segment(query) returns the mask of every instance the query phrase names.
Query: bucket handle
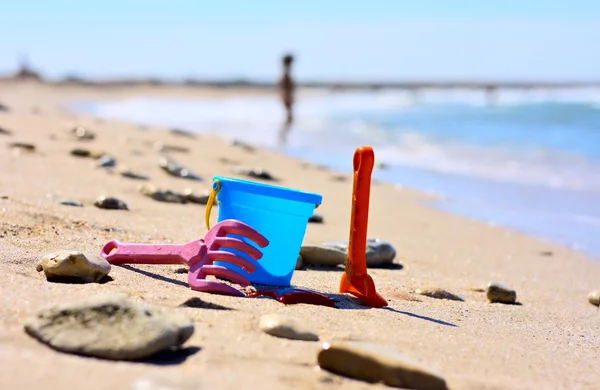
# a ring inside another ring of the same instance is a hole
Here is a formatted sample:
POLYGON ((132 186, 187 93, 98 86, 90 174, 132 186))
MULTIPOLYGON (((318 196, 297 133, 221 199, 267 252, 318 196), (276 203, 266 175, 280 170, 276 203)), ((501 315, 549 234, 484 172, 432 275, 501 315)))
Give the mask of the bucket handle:
POLYGON ((221 188, 221 184, 219 180, 215 179, 213 182, 212 188, 208 199, 205 211, 205 221, 207 229, 210 230, 210 217, 212 208, 217 194, 220 190, 221 188))

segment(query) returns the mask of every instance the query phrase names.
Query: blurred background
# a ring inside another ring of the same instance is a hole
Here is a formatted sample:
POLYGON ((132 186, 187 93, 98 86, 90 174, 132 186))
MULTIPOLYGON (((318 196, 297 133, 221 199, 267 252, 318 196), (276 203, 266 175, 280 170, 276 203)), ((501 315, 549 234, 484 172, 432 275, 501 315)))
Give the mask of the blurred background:
POLYGON ((600 258, 600 114, 600 5, 599 1, 459 1, 346 0, 287 2, 271 0, 237 1, 108 1, 93 3, 42 0, 6 2, 0 8, 0 75, 59 85, 109 86, 123 88, 138 84, 157 86, 155 93, 117 101, 69 101, 70 108, 94 115, 151 125, 176 126, 272 148, 347 172, 355 147, 373 145, 379 165, 375 178, 439 195, 435 206, 458 214, 509 227, 564 244, 600 258), (190 88, 228 88, 230 93, 213 99, 161 93, 174 85, 190 88), (287 121, 284 102, 286 96, 293 96, 293 121, 287 121), (289 78, 283 73, 282 55, 293 54, 289 78), (281 81, 290 79, 295 88, 281 87, 281 81))

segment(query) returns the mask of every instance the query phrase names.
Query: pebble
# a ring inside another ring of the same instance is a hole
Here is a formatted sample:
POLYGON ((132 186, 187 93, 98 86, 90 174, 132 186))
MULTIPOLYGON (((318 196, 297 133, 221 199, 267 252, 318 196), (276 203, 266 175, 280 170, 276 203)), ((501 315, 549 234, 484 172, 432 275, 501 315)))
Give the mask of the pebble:
POLYGON ((128 210, 128 207, 126 203, 116 198, 112 197, 101 196, 96 199, 94 205, 97 207, 103 209, 124 210, 128 210))
POLYGON ((149 180, 149 177, 141 174, 136 173, 128 169, 124 169, 119 172, 121 176, 127 178, 137 180, 141 180, 145 181, 149 180))
POLYGON ((454 294, 446 290, 439 288, 424 288, 415 290, 415 293, 420 295, 427 296, 432 298, 459 301, 464 301, 464 297, 460 295, 454 294))
POLYGON ((172 133, 172 134, 182 136, 189 138, 196 138, 196 135, 193 133, 189 131, 181 129, 175 128, 174 128, 169 131, 172 133))
POLYGON ((272 314, 263 315, 260 319, 259 324, 259 328, 264 332, 270 335, 287 339, 309 341, 319 341, 319 336, 304 326, 300 321, 290 317, 274 313, 272 314))
POLYGON ((494 282, 487 285, 486 291, 486 295, 489 301, 493 303, 499 303, 514 304, 516 301, 517 295, 515 290, 508 286, 503 284, 494 282))
POLYGON ((250 177, 267 181, 277 181, 270 173, 265 170, 261 168, 254 168, 250 169, 237 167, 233 169, 233 173, 250 177))
POLYGON ((112 157, 108 155, 102 155, 96 162, 96 166, 99 167, 105 167, 107 168, 116 166, 116 160, 112 157))
POLYGON ((137 303, 123 294, 111 294, 91 297, 79 302, 59 305, 39 311, 37 315, 27 320, 24 326, 25 332, 39 341, 59 351, 75 354, 115 360, 137 360, 149 357, 163 350, 183 345, 194 333, 194 324, 190 319, 175 311, 146 306, 137 303))
MULTIPOLYGON (((204 191, 200 193, 196 192, 192 189, 191 188, 187 188, 183 191, 183 195, 188 202, 204 205, 208 204, 208 200, 210 196, 210 192, 208 191, 204 191)), ((216 199, 215 201, 215 205, 217 205, 216 199)))
MULTIPOLYGON (((367 267, 372 268, 384 268, 392 264, 396 254, 395 248, 389 243, 383 240, 375 238, 367 239, 366 254, 367 267)), ((347 256, 348 245, 348 241, 334 241, 323 243, 318 247, 322 249, 319 253, 316 249, 311 249, 311 255, 305 259, 308 263, 315 265, 330 265, 322 263, 324 261, 330 263, 334 258, 342 263, 336 264, 345 264, 345 260, 347 256), (325 256, 328 260, 322 260, 325 256), (338 251, 333 253, 332 249, 338 251), (341 254, 343 254, 343 260, 341 254)))
POLYGON ((311 223, 323 223, 324 221, 323 216, 322 216, 318 214, 314 214, 309 218, 308 222, 311 223))
POLYGON ((8 112, 10 111, 9 107, 1 103, 0 104, 0 112, 8 112))
POLYGON ((318 246, 312 246, 308 245, 301 247, 300 252, 304 263, 316 266, 336 266, 345 264, 347 253, 340 249, 334 247, 318 246))
POLYGON ((12 131, 9 130, 5 128, 0 127, 0 134, 5 135, 12 135, 12 131))
POLYGON ((247 152, 251 152, 251 153, 255 151, 255 148, 247 143, 244 142, 239 140, 234 140, 229 144, 232 146, 236 146, 241 148, 247 151, 247 152))
POLYGON ((189 153, 190 149, 186 147, 181 146, 164 144, 162 142, 156 141, 153 146, 154 150, 169 153, 167 152, 172 152, 189 153))
POLYGON ((203 180, 198 176, 192 172, 175 161, 171 159, 162 156, 159 160, 159 166, 166 172, 173 176, 187 179, 196 180, 203 180))
POLYGON ((17 149, 21 149, 30 152, 34 152, 36 149, 35 145, 29 143, 15 142, 11 142, 13 143, 9 143, 9 147, 12 148, 17 149))
POLYGON ((144 185, 140 187, 140 192, 145 195, 157 201, 169 203, 176 203, 183 204, 187 203, 186 197, 182 195, 169 190, 160 190, 152 185, 144 185))
POLYGON ((102 151, 98 151, 81 148, 76 148, 71 150, 70 154, 74 156, 79 157, 93 158, 97 159, 106 154, 102 151))
POLYGON ((590 303, 596 306, 600 306, 600 290, 596 290, 589 293, 588 298, 589 303, 590 303))
POLYGON ((81 126, 75 126, 71 131, 72 134, 79 140, 83 140, 87 141, 90 140, 94 140, 96 136, 93 132, 86 128, 81 126))
POLYGON ((70 250, 63 250, 43 256, 36 266, 38 272, 44 271, 47 280, 52 281, 63 281, 90 283, 94 282, 98 282, 110 273, 111 267, 107 260, 99 256, 70 250))
POLYGON ((76 207, 82 207, 84 206, 80 203, 73 201, 68 200, 65 200, 58 202, 62 205, 76 207))
POLYGON ((318 354, 318 363, 321 368, 337 374, 371 383, 383 383, 388 386, 408 389, 429 390, 448 390, 445 379, 434 370, 398 352, 387 350, 379 346, 360 342, 333 342, 331 343, 323 343, 322 347, 318 354))

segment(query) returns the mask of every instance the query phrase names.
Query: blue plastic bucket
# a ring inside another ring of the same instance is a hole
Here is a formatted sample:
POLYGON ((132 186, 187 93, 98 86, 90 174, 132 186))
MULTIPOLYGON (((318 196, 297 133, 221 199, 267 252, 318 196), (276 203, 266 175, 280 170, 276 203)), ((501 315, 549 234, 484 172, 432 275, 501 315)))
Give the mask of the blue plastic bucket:
MULTIPOLYGON (((263 256, 256 264, 256 271, 249 274, 238 266, 223 262, 215 262, 215 265, 223 266, 241 274, 248 278, 252 283, 282 286, 289 286, 305 234, 309 218, 313 215, 314 209, 321 204, 322 196, 318 194, 244 180, 215 176, 213 180, 213 190, 218 201, 218 221, 233 219, 243 222, 255 229, 268 239, 269 244, 266 248, 258 248, 254 242, 240 236, 236 237, 248 242, 262 251, 263 256)), ((245 254, 233 249, 226 249, 247 258, 245 254)))

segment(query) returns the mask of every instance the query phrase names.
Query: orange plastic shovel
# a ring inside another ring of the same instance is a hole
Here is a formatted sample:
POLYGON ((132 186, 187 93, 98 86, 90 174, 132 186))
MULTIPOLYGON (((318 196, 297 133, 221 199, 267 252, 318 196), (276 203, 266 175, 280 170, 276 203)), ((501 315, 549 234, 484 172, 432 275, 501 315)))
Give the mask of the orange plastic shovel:
POLYGON ((367 272, 366 259, 366 249, 369 203, 372 170, 374 166, 374 153, 372 148, 367 145, 357 148, 354 154, 353 165, 354 171, 353 192, 348 253, 345 270, 340 283, 340 292, 352 294, 359 298, 361 304, 370 307, 383 307, 388 305, 387 301, 377 293, 374 282, 367 272))

